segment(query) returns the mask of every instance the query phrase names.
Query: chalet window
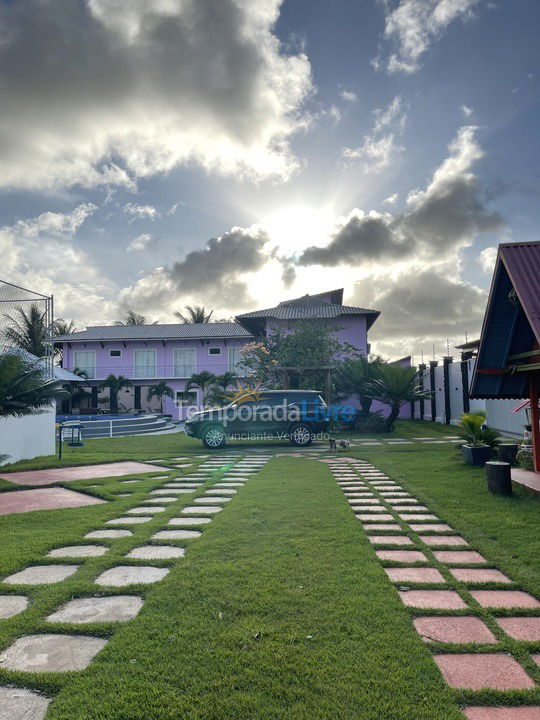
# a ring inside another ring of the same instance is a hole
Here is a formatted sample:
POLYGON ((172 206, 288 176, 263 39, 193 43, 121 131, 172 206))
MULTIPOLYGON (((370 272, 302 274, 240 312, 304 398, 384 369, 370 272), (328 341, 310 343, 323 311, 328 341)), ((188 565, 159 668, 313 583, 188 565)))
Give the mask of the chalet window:
POLYGON ((241 361, 242 359, 240 354, 242 347, 228 347, 228 367, 229 371, 239 373, 237 374, 242 374, 243 368, 241 361))
POLYGON ((221 355, 221 348, 219 347, 210 347, 208 350, 208 354, 211 355, 221 355))
POLYGON ((156 350, 134 350, 134 378, 156 378, 156 350))
POLYGON ((109 357, 113 358, 118 357, 122 357, 122 350, 118 349, 113 349, 109 350, 109 357))
POLYGON ((175 349, 173 354, 174 370, 174 377, 187 378, 196 372, 196 352, 195 348, 182 348, 180 349, 175 349))
POLYGON ((94 379, 96 376, 96 351, 75 351, 74 356, 73 369, 77 369, 85 372, 88 379, 94 379))
POLYGON ((176 391, 176 405, 179 407, 183 407, 198 406, 198 400, 197 391, 186 391, 188 392, 176 391))

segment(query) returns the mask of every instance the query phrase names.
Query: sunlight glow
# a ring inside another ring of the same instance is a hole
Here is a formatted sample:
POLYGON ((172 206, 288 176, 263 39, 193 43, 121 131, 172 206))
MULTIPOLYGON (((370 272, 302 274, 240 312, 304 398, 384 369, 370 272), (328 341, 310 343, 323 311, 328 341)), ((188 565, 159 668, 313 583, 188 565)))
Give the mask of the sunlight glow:
POLYGON ((268 233, 273 244, 277 245, 281 252, 288 254, 298 253, 312 245, 325 245, 328 241, 334 226, 336 215, 333 209, 329 206, 314 208, 298 204, 282 208, 260 219, 260 223, 268 233))

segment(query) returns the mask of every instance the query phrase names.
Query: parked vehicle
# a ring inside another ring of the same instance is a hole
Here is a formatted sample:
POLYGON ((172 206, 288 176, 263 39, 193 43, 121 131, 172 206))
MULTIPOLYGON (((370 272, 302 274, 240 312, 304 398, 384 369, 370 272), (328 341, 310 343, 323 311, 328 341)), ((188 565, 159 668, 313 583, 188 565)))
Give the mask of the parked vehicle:
POLYGON ((315 434, 328 432, 329 422, 326 403, 318 391, 308 390, 271 390, 255 394, 247 392, 225 407, 194 412, 185 422, 184 429, 187 435, 201 439, 206 448, 217 449, 224 447, 228 439, 250 439, 287 438, 295 446, 306 447, 311 444, 315 434))

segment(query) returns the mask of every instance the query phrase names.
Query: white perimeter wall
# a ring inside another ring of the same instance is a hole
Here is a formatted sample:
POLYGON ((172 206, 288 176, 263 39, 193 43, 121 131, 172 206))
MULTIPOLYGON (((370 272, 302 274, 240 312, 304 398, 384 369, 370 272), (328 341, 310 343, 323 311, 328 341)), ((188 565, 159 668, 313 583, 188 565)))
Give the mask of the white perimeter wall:
POLYGON ((0 455, 5 454, 10 456, 6 462, 11 463, 24 459, 30 459, 41 456, 55 454, 55 408, 53 407, 44 412, 19 418, 0 418, 0 455))

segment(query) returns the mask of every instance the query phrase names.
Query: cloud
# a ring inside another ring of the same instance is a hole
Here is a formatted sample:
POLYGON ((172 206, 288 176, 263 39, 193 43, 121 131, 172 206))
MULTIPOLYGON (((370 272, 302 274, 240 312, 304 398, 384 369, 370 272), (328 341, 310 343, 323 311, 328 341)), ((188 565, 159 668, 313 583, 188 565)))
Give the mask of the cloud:
POLYGON ((148 205, 135 204, 130 202, 124 206, 123 211, 132 218, 128 221, 131 223, 138 219, 148 219, 152 221, 156 220, 161 216, 155 207, 148 205))
POLYGON ((153 239, 152 234, 144 233, 134 238, 128 246, 127 249, 128 252, 135 251, 141 251, 147 249, 151 243, 153 239))
POLYGON ((260 178, 271 176, 286 179, 297 165, 288 143, 291 135, 302 123, 302 103, 312 90, 311 69, 305 54, 287 54, 273 32, 282 0, 140 0, 118 0, 29 0, 23 3, 0 3, 0 139, 1 187, 49 190, 80 184, 89 187, 111 184, 134 186, 135 179, 168 171, 181 164, 196 163, 210 171, 260 178))
POLYGON ((388 197, 383 200, 383 204, 392 205, 396 204, 396 203, 399 198, 399 193, 394 193, 388 197))
POLYGON ((144 276, 132 286, 123 290, 119 296, 120 305, 140 311, 154 311, 163 312, 164 306, 170 315, 171 305, 180 301, 207 305, 216 304, 222 309, 239 309, 256 303, 250 294, 246 275, 260 270, 270 258, 270 254, 265 247, 269 239, 264 231, 256 227, 247 229, 235 227, 219 237, 210 239, 203 249, 189 252, 184 259, 168 267, 159 267, 144 276))
POLYGON ((403 133, 407 115, 402 106, 402 100, 400 96, 396 96, 386 108, 376 108, 373 113, 375 118, 372 132, 364 137, 363 145, 355 148, 345 147, 342 151, 342 157, 348 161, 361 161, 366 172, 379 172, 391 165, 399 154, 406 149, 396 142, 395 136, 403 133), (394 128, 389 132, 384 135, 380 133, 394 128))
POLYGON ((446 345, 446 338, 450 340, 451 346, 464 338, 465 332, 472 336, 480 331, 485 309, 487 294, 485 290, 459 279, 455 274, 455 265, 450 264, 444 268, 432 269, 419 266, 409 269, 406 274, 380 276, 358 284, 352 296, 346 300, 350 304, 370 307, 380 310, 381 314, 369 336, 378 352, 394 357, 407 354, 419 355, 422 349, 431 353, 433 343, 439 353, 446 345))
POLYGON ((389 73, 401 72, 412 73, 419 69, 421 56, 425 54, 431 45, 443 35, 449 25, 458 19, 467 20, 473 17, 475 11, 483 0, 398 0, 397 5, 385 0, 381 0, 385 10, 385 23, 384 38, 396 47, 385 61, 380 57, 375 59, 372 63, 376 69, 385 64, 389 73))
POLYGON ((477 259, 484 272, 490 274, 493 272, 497 256, 498 249, 495 247, 488 247, 481 251, 477 259))
POLYGON ((342 89, 339 94, 340 94, 340 96, 344 101, 352 103, 357 101, 358 97, 356 93, 352 91, 346 89, 342 89))
POLYGON ((461 109, 463 113, 466 118, 470 117, 473 114, 474 110, 474 109, 466 105, 462 105, 461 108, 461 109))
POLYGON ((357 208, 339 222, 328 244, 323 247, 313 246, 307 249, 299 259, 299 265, 314 265, 335 266, 343 264, 393 260, 413 259, 419 256, 440 261, 472 243, 479 234, 503 229, 504 223, 499 213, 490 211, 484 204, 480 196, 477 178, 471 171, 472 166, 484 155, 475 138, 476 128, 468 125, 460 129, 455 140, 449 146, 450 154, 435 171, 426 189, 411 191, 407 198, 407 208, 404 212, 395 214, 366 213, 357 208))

